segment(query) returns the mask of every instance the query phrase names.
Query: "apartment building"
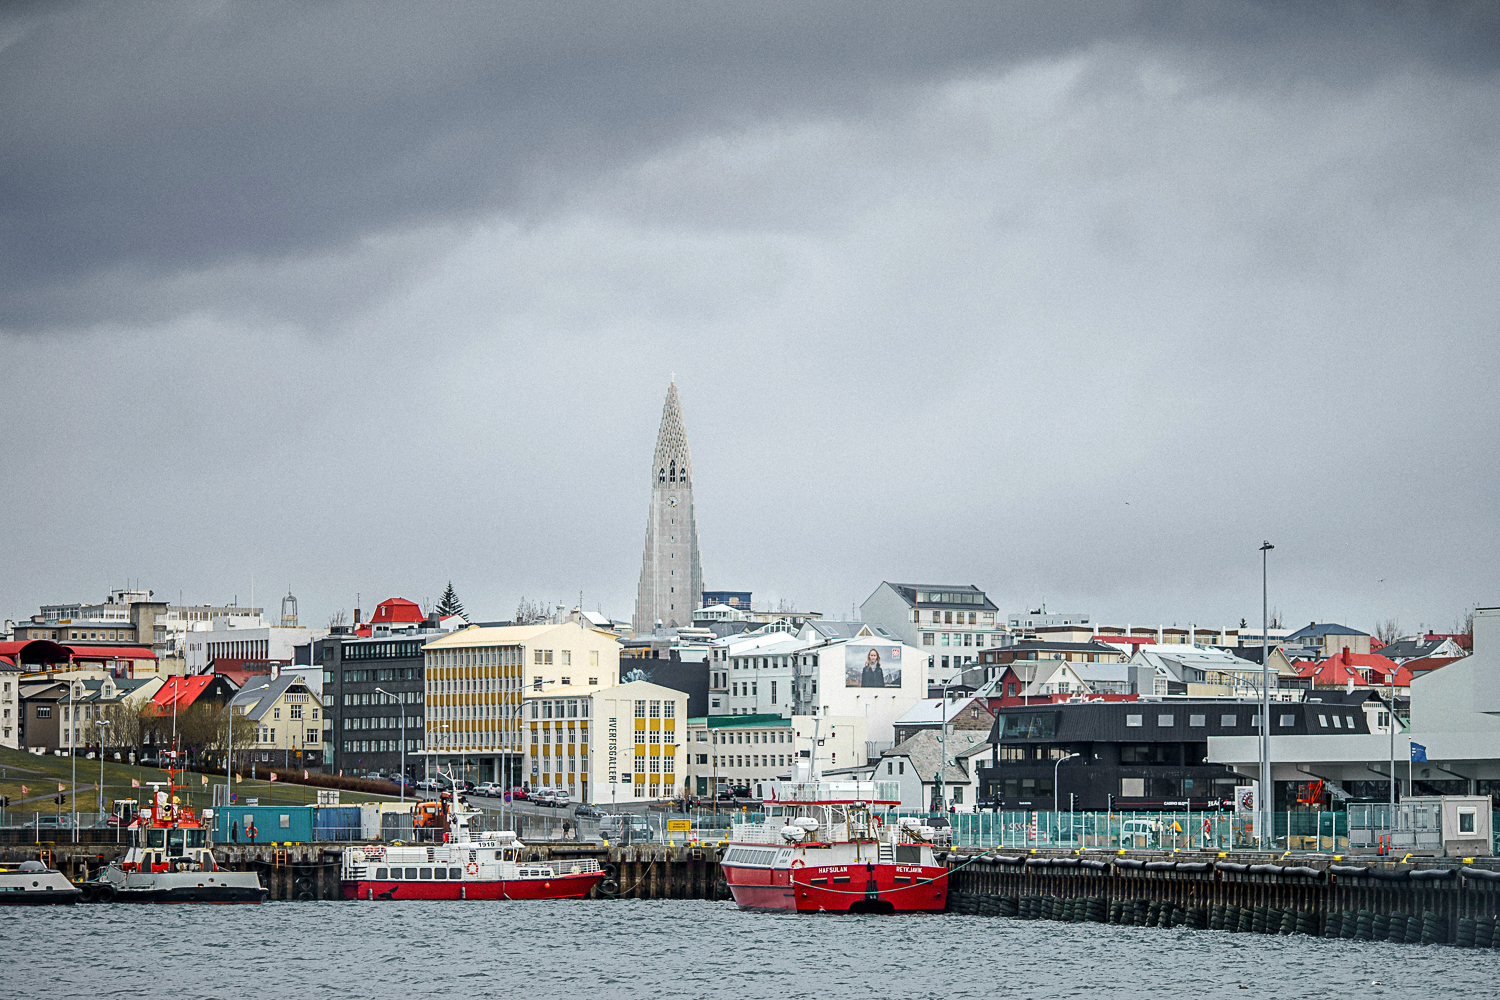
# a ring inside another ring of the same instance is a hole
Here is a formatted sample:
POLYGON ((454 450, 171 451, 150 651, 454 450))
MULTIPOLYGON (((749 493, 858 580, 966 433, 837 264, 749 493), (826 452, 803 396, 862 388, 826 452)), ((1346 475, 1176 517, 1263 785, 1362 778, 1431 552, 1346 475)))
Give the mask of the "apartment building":
POLYGON ((976 662, 979 650, 1004 646, 1011 641, 1006 625, 997 615, 998 607, 978 588, 972 585, 931 585, 882 582, 860 607, 863 622, 880 624, 906 644, 920 648, 926 652, 931 662, 925 681, 941 684, 960 672, 965 664, 976 662))
POLYGON ((475 780, 497 780, 508 786, 519 785, 529 777, 527 733, 531 732, 522 713, 524 697, 552 695, 555 691, 575 688, 587 691, 615 686, 620 674, 620 641, 614 634, 572 621, 519 626, 469 626, 424 644, 425 751, 435 768, 494 776, 475 780))

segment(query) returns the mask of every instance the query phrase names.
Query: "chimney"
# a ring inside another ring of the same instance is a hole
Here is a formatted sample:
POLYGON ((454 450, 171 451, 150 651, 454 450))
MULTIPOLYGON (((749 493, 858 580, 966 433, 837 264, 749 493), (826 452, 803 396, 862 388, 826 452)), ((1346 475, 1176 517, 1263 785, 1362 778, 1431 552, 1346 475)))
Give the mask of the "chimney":
POLYGON ((1349 645, 1342 648, 1342 663, 1347 667, 1351 665, 1352 659, 1349 645))

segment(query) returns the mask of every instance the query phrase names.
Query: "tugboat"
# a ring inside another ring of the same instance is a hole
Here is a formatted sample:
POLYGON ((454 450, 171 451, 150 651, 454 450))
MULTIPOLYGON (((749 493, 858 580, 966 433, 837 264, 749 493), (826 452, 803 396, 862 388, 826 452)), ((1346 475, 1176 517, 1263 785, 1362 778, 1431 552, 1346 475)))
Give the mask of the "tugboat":
MULTIPOLYGON (((483 833, 472 839, 468 822, 473 814, 457 796, 447 810, 443 843, 427 845, 364 845, 345 848, 342 859, 341 884, 343 899, 380 900, 447 899, 496 900, 579 899, 600 883, 607 873, 592 859, 541 862, 525 860, 526 846, 510 831, 483 833)), ((440 823, 431 828, 438 833, 444 824, 440 823)))
POLYGON ((0 906, 72 904, 80 900, 84 894, 60 872, 52 869, 40 861, 25 861, 14 869, 0 869, 0 906))
POLYGON ((899 784, 894 782, 820 779, 813 758, 798 757, 793 781, 761 782, 766 819, 760 824, 736 824, 720 864, 735 902, 743 909, 885 913, 944 910, 949 874, 934 854, 938 833, 915 818, 885 823, 881 813, 900 803, 899 784))
POLYGON ((180 803, 176 781, 177 768, 169 767, 167 783, 149 783, 154 791, 149 803, 131 824, 132 845, 122 859, 110 864, 96 880, 83 883, 80 888, 85 902, 193 903, 262 903, 268 894, 255 873, 222 870, 212 852, 209 830, 203 827, 195 810, 180 803))

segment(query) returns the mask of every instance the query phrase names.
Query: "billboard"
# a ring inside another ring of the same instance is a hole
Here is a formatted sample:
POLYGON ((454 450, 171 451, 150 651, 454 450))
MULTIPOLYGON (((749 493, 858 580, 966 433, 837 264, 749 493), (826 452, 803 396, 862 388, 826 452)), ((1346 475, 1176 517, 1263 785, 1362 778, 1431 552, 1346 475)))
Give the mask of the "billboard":
POLYGON ((900 688, 902 684, 901 667, 901 647, 897 645, 868 643, 864 644, 849 643, 846 647, 845 657, 846 671, 846 688, 900 688))

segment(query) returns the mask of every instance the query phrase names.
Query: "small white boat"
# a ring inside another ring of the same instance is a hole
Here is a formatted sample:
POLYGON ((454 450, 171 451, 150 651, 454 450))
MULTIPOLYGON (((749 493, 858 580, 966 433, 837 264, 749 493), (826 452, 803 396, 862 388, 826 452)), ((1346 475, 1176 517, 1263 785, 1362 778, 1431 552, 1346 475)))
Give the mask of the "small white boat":
POLYGON ((39 861, 27 861, 12 869, 0 869, 0 905, 46 905, 71 904, 79 901, 83 893, 60 872, 49 868, 39 861))

